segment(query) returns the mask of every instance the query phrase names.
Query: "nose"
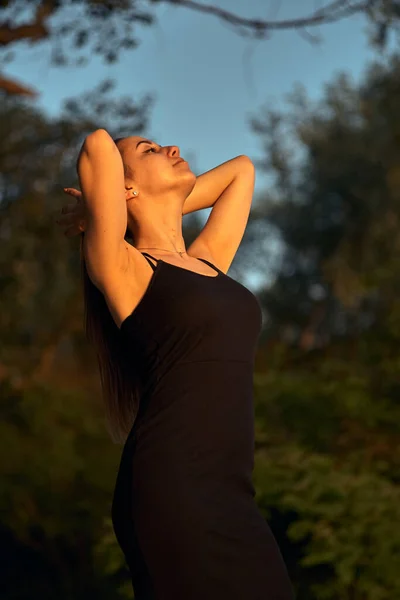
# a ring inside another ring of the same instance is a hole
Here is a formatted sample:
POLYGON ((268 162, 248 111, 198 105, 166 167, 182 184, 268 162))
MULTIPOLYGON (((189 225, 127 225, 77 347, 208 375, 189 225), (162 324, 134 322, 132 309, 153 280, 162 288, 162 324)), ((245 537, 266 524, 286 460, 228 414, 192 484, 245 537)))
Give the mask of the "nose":
POLYGON ((168 146, 168 156, 175 157, 179 157, 180 155, 180 151, 178 146, 172 145, 174 146, 168 146))

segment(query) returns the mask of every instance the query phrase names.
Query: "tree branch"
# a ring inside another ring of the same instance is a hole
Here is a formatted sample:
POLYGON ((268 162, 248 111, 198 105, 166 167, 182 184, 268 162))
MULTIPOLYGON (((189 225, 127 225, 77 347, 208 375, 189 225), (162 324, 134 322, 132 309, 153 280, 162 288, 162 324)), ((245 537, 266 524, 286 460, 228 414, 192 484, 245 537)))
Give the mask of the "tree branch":
MULTIPOLYGON (((376 4, 375 0, 333 0, 324 7, 316 10, 305 17, 281 20, 265 20, 245 18, 211 4, 206 4, 193 0, 152 0, 155 5, 162 3, 189 8, 195 11, 213 15, 222 20, 236 27, 244 28, 257 37, 262 37, 273 30, 302 29, 338 21, 358 13, 366 12, 376 4)), ((59 9, 55 0, 42 0, 36 11, 35 20, 31 23, 13 27, 8 21, 0 23, 0 47, 22 39, 29 39, 36 41, 49 37, 50 33, 46 26, 45 22, 51 14, 59 9)))
MULTIPOLYGON (((247 35, 264 40, 272 31, 285 30, 297 30, 299 34, 312 43, 319 41, 317 36, 311 33, 306 29, 334 22, 362 13, 369 15, 375 14, 378 18, 381 35, 379 39, 382 45, 391 16, 385 15, 386 0, 331 0, 323 7, 315 10, 305 17, 279 20, 275 19, 254 19, 242 17, 212 4, 207 4, 200 0, 147 0, 149 5, 162 3, 186 8, 214 16, 236 28, 239 34, 247 35)), ((14 26, 10 15, 0 23, 0 48, 25 39, 35 42, 57 37, 57 32, 52 32, 48 24, 49 17, 66 7, 66 1, 58 0, 42 0, 38 3, 32 22, 14 26)), ((151 16, 135 12, 136 0, 127 0, 123 7, 110 5, 109 0, 97 0, 96 6, 101 7, 120 18, 132 21, 151 23, 151 16)), ((5 77, 0 77, 0 89, 11 95, 37 95, 34 90, 5 77)), ((87 18, 80 34, 85 38, 91 38, 94 29, 98 35, 100 28, 93 27, 93 19, 97 19, 92 13, 92 0, 81 0, 81 5, 87 9, 87 18)), ((111 28, 106 39, 111 45, 115 54, 124 45, 131 47, 137 43, 131 38, 114 39, 115 31, 111 28)), ((102 37, 94 50, 99 53, 105 50, 106 58, 110 55, 102 37)), ((73 21, 62 25, 76 34, 76 25, 73 21)), ((107 19, 101 16, 99 23, 110 22, 106 13, 107 19)), ((77 47, 83 46, 78 37, 77 47)), ((15 0, 14 9, 19 8, 15 0)), ((13 0, 9 3, 13 6, 13 0)))
POLYGON ((14 27, 10 25, 8 21, 0 23, 0 46, 7 45, 21 39, 31 39, 33 42, 48 37, 50 33, 45 24, 45 20, 57 9, 54 0, 42 0, 42 2, 37 8, 34 21, 30 23, 14 27))
POLYGON ((0 75, 0 90, 2 90, 8 94, 13 96, 22 95, 26 96, 35 97, 38 95, 38 92, 29 87, 20 84, 16 81, 5 77, 0 75))
POLYGON ((347 18, 355 14, 364 12, 372 7, 374 0, 361 0, 357 2, 352 2, 352 0, 335 0, 331 2, 323 8, 313 11, 310 15, 300 18, 281 20, 270 20, 250 19, 241 17, 223 9, 213 5, 200 3, 195 0, 157 0, 157 3, 163 3, 172 4, 176 6, 183 6, 201 12, 214 15, 221 19, 235 26, 247 28, 257 37, 261 37, 272 30, 295 29, 300 29, 338 21, 344 18, 347 18))

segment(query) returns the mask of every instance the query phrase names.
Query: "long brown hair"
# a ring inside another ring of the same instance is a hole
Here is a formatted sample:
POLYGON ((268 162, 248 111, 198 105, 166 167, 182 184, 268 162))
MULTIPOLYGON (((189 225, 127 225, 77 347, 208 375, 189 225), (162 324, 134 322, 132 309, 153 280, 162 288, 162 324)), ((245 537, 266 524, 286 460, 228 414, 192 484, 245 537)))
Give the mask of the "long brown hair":
MULTIPOLYGON (((109 310, 103 294, 92 282, 87 271, 83 250, 84 231, 81 235, 80 255, 81 261, 81 275, 83 287, 84 305, 84 329, 87 339, 94 347, 98 361, 105 412, 107 430, 113 442, 117 444, 124 444, 137 415, 140 400, 138 378, 136 367, 132 354, 130 359, 129 349, 125 348, 121 333, 114 320, 109 310)), ((132 240, 132 235, 127 227, 125 238, 132 240)), ((127 176, 129 167, 124 164, 125 177, 127 176)), ((116 143, 123 138, 119 138, 113 141, 116 143)))

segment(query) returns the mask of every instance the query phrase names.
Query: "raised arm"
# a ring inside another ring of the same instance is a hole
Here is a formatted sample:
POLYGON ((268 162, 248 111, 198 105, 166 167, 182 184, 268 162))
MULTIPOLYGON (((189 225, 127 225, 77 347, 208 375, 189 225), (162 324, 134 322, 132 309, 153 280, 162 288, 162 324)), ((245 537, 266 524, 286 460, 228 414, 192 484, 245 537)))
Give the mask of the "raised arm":
POLYGON ((108 288, 119 274, 127 269, 128 263, 127 243, 124 239, 127 225, 127 211, 124 187, 124 175, 122 159, 118 150, 110 135, 103 129, 99 129, 87 136, 79 154, 77 162, 77 170, 87 217, 83 243, 83 251, 89 276, 92 280, 102 291, 108 288))

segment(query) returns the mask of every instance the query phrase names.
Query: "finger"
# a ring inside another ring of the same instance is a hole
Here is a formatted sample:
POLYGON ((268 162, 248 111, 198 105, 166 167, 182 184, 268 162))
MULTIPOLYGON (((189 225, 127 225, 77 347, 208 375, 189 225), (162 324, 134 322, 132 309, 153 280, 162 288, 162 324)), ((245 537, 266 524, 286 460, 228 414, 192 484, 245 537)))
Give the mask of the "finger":
POLYGON ((66 216, 57 217, 56 222, 59 226, 63 228, 73 226, 76 222, 76 218, 75 220, 74 216, 68 215, 64 215, 66 216))
POLYGON ((74 188, 63 188, 63 190, 64 192, 69 194, 73 196, 81 196, 82 194, 82 192, 81 191, 74 188))
POLYGON ((84 214, 81 208, 77 205, 68 205, 65 209, 70 211, 64 214, 62 213, 54 220, 57 224, 63 227, 68 227, 81 222, 85 225, 86 219, 84 218, 84 214))
POLYGON ((64 231, 64 235, 67 237, 73 237, 81 233, 80 229, 75 225, 73 226, 68 228, 64 231))
POLYGON ((68 195, 76 199, 77 204, 78 203, 82 202, 82 193, 78 190, 68 190, 70 191, 65 191, 68 195))
POLYGON ((69 213, 74 212, 76 205, 72 204, 67 204, 62 207, 61 212, 62 214, 66 214, 69 213))

